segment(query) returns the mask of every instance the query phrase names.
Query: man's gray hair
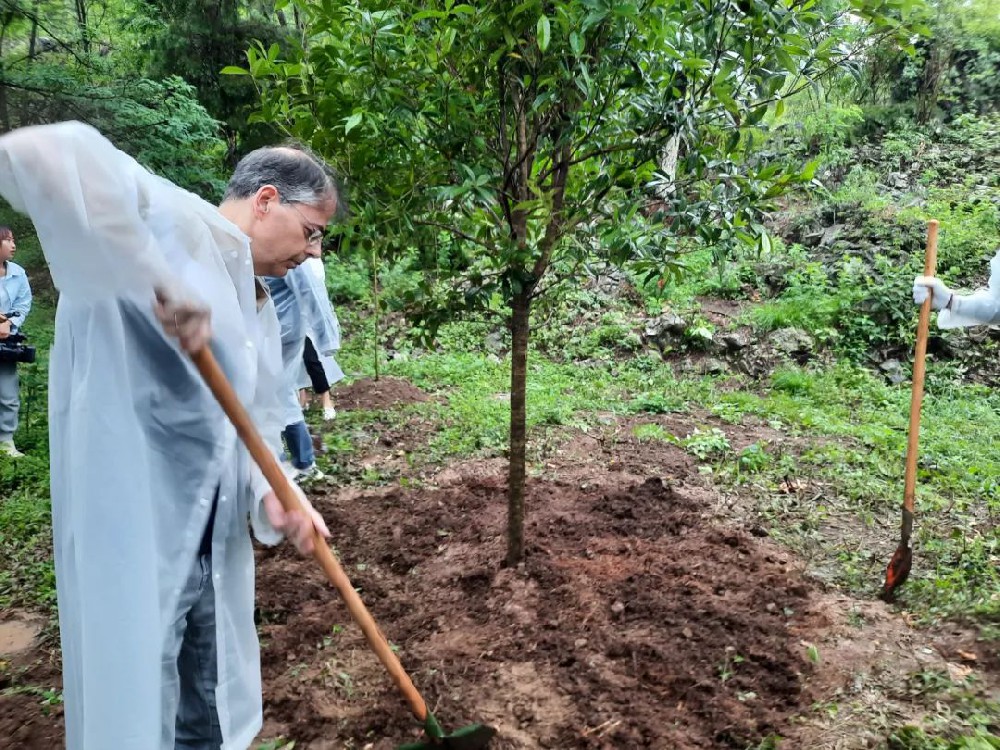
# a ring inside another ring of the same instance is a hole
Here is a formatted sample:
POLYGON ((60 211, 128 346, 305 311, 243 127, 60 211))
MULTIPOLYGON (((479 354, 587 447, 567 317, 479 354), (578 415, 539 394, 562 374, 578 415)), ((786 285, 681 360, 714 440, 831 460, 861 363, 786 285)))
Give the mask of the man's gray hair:
POLYGON ((319 205, 333 200, 337 205, 339 214, 341 202, 339 186, 334 172, 324 161, 301 144, 291 143, 282 146, 258 148, 240 160, 227 186, 223 200, 252 198, 262 186, 270 185, 277 189, 281 202, 319 205))

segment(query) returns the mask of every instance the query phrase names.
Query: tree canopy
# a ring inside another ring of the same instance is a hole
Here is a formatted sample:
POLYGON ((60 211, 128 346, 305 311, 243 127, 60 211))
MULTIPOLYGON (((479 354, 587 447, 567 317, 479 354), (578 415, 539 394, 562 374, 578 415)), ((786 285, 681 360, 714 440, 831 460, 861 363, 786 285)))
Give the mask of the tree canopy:
POLYGON ((852 0, 843 3, 812 0, 526 0, 522 2, 445 3, 356 1, 307 4, 303 43, 285 55, 277 44, 250 49, 248 68, 230 67, 224 72, 251 75, 262 91, 258 121, 278 123, 331 158, 354 184, 354 240, 391 250, 414 246, 429 260, 427 294, 441 291, 433 282, 443 275, 453 280, 444 307, 477 305, 499 294, 509 307, 513 344, 511 448, 511 563, 522 554, 525 364, 531 303, 561 278, 571 278, 584 260, 634 264, 652 276, 669 273, 692 241, 722 248, 732 243, 763 242, 759 217, 790 186, 811 180, 816 165, 788 163, 766 149, 768 119, 781 113, 787 96, 856 61, 875 38, 904 39, 914 0, 852 0))

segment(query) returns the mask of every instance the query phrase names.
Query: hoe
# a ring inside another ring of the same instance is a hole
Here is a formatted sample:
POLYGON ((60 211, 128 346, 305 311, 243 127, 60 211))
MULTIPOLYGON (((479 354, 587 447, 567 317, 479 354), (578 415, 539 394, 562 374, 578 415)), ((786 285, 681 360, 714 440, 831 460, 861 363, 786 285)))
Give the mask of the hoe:
MULTIPOLYGON (((351 583, 333 552, 317 531, 314 535, 314 556, 344 601, 352 617, 363 632, 369 644, 407 701, 414 716, 423 726, 426 740, 403 746, 398 750, 421 750, 435 748, 446 750, 482 750, 488 747, 496 731, 491 727, 477 724, 468 726, 449 734, 445 733, 419 693, 351 583)), ((303 511, 296 493, 258 432, 209 348, 205 348, 191 356, 203 378, 232 423, 287 512, 303 511)))

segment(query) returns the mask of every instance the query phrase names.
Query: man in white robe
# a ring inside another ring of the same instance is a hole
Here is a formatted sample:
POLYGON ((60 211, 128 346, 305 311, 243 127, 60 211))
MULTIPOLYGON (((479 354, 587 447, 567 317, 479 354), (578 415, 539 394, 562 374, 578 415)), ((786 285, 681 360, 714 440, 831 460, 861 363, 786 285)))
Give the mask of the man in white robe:
POLYGON ((267 545, 288 536, 304 554, 311 550, 313 529, 327 533, 321 518, 306 502, 305 513, 286 514, 187 356, 208 343, 272 449, 279 447, 282 411, 276 398, 283 378, 276 312, 255 276, 282 274, 319 252, 323 228, 336 211, 337 189, 329 171, 316 157, 295 148, 260 149, 240 162, 219 208, 149 173, 92 128, 75 122, 16 130, 0 138, 0 194, 32 219, 60 296, 50 368, 51 491, 68 750, 246 750, 258 734, 262 718, 259 650, 254 623, 254 568, 250 532, 267 545))

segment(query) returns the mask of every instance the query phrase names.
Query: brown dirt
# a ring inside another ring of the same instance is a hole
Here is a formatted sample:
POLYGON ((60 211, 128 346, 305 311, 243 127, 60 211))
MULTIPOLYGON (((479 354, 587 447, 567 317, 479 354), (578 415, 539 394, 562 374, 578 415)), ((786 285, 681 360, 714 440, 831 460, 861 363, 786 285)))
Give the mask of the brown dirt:
POLYGON ((347 385, 334 387, 331 394, 337 409, 349 410, 354 409, 377 410, 426 401, 430 399, 428 395, 405 380, 391 377, 383 377, 377 381, 367 378, 354 381, 347 385))
MULTIPOLYGON (((501 730, 497 748, 743 747, 781 729, 791 714, 806 709, 813 698, 806 682, 811 669, 802 640, 826 621, 810 607, 810 584, 746 534, 721 530, 704 521, 701 505, 657 478, 614 492, 557 482, 531 483, 527 563, 516 569, 501 568, 504 491, 502 482, 489 478, 443 489, 374 493, 326 508, 351 577, 441 719, 453 727, 479 719, 501 730)), ((259 596, 269 736, 283 734, 310 748, 356 747, 389 748, 413 734, 413 721, 323 581, 284 548, 261 552, 259 596)))
MULTIPOLYGON (((501 458, 422 467, 414 487, 344 488, 313 499, 329 521, 346 570, 440 720, 450 729, 481 720, 500 729, 492 750, 752 747, 771 733, 787 738, 782 746, 819 750, 884 747, 884 723, 872 722, 872 715, 920 723, 925 712, 904 689, 914 674, 934 669, 957 683, 972 678, 997 694, 994 658, 971 631, 926 632, 912 629, 894 608, 822 590, 803 575, 803 563, 767 539, 719 523, 720 501, 689 454, 669 442, 637 440, 632 428, 650 421, 681 437, 698 425, 721 426, 736 449, 757 439, 778 442, 784 437, 762 424, 750 429, 722 424, 707 414, 615 418, 588 434, 558 428, 538 436, 544 477, 528 481, 527 561, 516 569, 503 568, 506 462, 501 458), (841 707, 837 712, 823 710, 832 700, 841 707)), ((416 723, 316 566, 283 547, 258 551, 258 620, 264 673, 265 739, 287 737, 301 750, 386 750, 419 735, 416 723)), ((45 750, 62 744, 61 706, 47 703, 43 690, 59 687, 55 644, 45 642, 0 664, 0 749, 45 750)), ((390 446, 375 444, 366 459, 381 465, 398 449, 422 440, 413 425, 390 446)), ((725 524, 741 523, 729 507, 725 524)))
POLYGON ((43 619, 20 613, 5 613, 6 620, 0 624, 0 636, 4 636, 0 645, 0 748, 52 748, 65 746, 62 705, 47 700, 46 690, 58 690, 61 683, 57 652, 51 642, 42 636, 43 619))
POLYGON ((23 653, 30 650, 33 646, 42 629, 42 623, 35 619, 23 618, 16 618, 0 623, 0 658, 9 658, 23 653))

